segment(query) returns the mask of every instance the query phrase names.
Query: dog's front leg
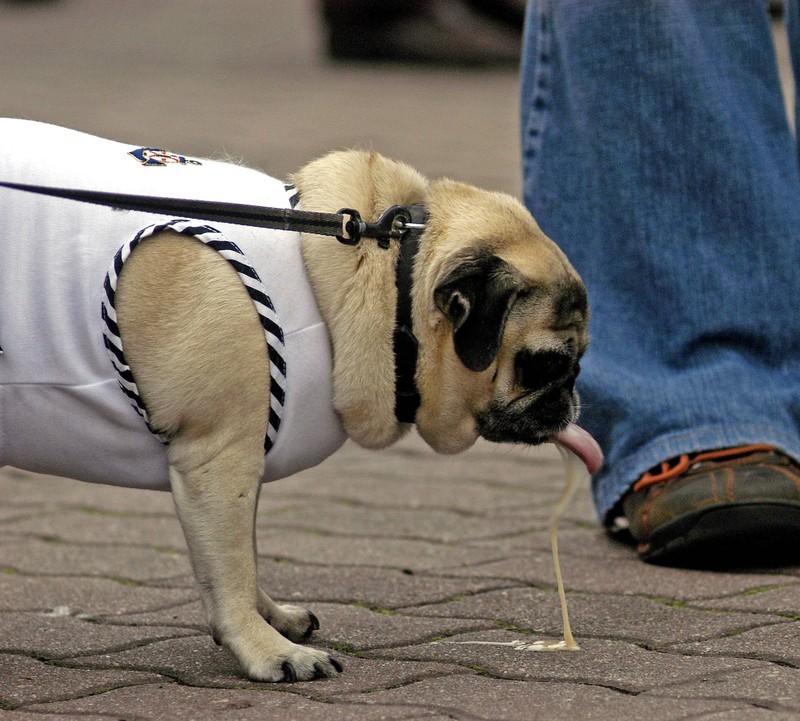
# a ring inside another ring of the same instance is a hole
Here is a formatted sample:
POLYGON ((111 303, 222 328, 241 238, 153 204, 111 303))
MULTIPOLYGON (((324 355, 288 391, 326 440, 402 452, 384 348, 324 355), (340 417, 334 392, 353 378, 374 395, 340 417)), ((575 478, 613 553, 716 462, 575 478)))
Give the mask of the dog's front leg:
POLYGON ((250 678, 264 681, 299 680, 335 675, 341 667, 325 653, 294 644, 312 632, 317 620, 305 610, 276 605, 258 588, 254 531, 257 500, 265 460, 263 448, 269 404, 269 364, 263 328, 250 297, 235 270, 217 251, 192 238, 165 231, 139 245, 126 262, 116 292, 118 322, 125 352, 154 426, 171 436, 168 452, 172 490, 211 629, 216 640, 232 651, 250 678))
POLYGON ((178 513, 190 551, 191 560, 200 588, 203 605, 214 639, 232 652, 251 679, 265 681, 283 681, 306 680, 334 675, 342 670, 340 664, 325 652, 298 645, 289 639, 302 640, 319 626, 315 617, 304 609, 276 604, 258 587, 254 529, 260 474, 236 469, 235 478, 246 476, 253 480, 233 483, 231 473, 235 467, 243 465, 240 449, 227 448, 212 460, 196 468, 178 470, 174 464, 171 468, 171 485, 178 513))

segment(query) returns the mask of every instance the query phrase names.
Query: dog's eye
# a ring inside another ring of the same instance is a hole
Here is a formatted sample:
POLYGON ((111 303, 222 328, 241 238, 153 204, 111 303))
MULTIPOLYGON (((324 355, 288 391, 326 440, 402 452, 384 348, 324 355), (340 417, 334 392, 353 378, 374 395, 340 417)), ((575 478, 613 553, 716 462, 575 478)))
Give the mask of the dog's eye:
POLYGON ((522 350, 515 356, 515 379, 518 386, 528 390, 533 390, 542 388, 555 381, 561 380, 571 374, 574 360, 570 355, 555 351, 549 351, 533 352, 529 350, 522 350))

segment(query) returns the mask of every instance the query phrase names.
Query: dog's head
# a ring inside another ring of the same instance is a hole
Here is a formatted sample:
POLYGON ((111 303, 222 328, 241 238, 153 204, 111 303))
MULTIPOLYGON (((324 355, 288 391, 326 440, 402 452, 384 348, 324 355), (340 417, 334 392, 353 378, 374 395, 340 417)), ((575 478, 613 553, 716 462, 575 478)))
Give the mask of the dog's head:
MULTIPOLYGON (((444 179, 430 183, 412 168, 374 153, 348 151, 329 154, 305 166, 295 176, 304 209, 333 212, 343 207, 358 208, 364 217, 373 221, 391 205, 425 204, 429 216, 414 263, 412 309, 413 329, 419 344, 416 378, 421 403, 414 420, 422 437, 438 452, 455 453, 468 447, 480 436, 494 441, 536 444, 551 439, 576 418, 577 406, 574 384, 579 360, 586 347, 588 311, 584 286, 562 252, 547 238, 524 207, 512 197, 444 179)), ((395 416, 395 369, 392 340, 395 323, 395 251, 380 250, 376 243, 362 242, 356 249, 306 235, 303 240, 303 254, 319 306, 331 334, 334 354, 334 404, 350 437, 365 447, 381 448, 395 441, 403 431, 395 416)), ((574 432, 566 445, 576 447, 574 432)))
POLYGON ((550 440, 576 418, 578 402, 574 387, 587 341, 588 303, 584 286, 562 252, 547 238, 523 206, 507 195, 487 192, 449 180, 432 184, 428 201, 430 218, 415 272, 414 324, 420 335, 420 362, 417 376, 422 404, 416 416, 420 433, 430 445, 441 452, 459 452, 480 436, 492 441, 535 444, 550 440))

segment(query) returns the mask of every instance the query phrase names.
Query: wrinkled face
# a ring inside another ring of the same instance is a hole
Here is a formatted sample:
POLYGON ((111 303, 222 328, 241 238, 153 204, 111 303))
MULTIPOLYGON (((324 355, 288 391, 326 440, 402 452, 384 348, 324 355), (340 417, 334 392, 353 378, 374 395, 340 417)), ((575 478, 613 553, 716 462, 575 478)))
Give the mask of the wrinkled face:
POLYGON ((544 235, 526 236, 513 247, 487 248, 485 243, 457 251, 437 277, 433 294, 436 310, 443 318, 431 342, 433 362, 423 365, 420 386, 423 403, 417 415, 417 428, 425 440, 440 453, 456 453, 470 446, 479 435, 490 441, 538 444, 549 440, 577 417, 578 401, 574 388, 580 359, 587 347, 588 304, 585 288, 565 257, 544 235))
POLYGON ((580 368, 579 361, 587 347, 588 304, 584 287, 577 278, 568 278, 555 283, 521 288, 512 300, 506 321, 502 343, 494 364, 493 394, 488 405, 476 414, 478 431, 482 437, 495 442, 516 442, 535 444, 546 441, 577 417, 578 400, 574 387, 580 368))
POLYGON ((432 186, 427 201, 430 214, 415 273, 415 330, 420 332, 420 361, 417 378, 422 403, 416 417, 417 429, 428 444, 441 453, 456 453, 468 448, 480 435, 490 441, 535 444, 550 440, 577 418, 578 400, 574 390, 580 359, 587 347, 588 304, 585 287, 567 258, 518 201, 502 193, 491 193, 449 181, 432 186))

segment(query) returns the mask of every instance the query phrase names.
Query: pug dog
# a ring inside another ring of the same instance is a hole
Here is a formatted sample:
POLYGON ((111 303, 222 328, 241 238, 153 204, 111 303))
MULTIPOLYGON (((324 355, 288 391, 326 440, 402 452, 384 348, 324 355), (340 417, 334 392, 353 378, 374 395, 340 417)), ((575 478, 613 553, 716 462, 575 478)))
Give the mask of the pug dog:
POLYGON ((446 179, 431 182, 410 167, 370 151, 337 151, 303 166, 287 184, 237 164, 184 156, 162 149, 114 142, 40 122, 0 120, 0 181, 183 198, 224 200, 331 213, 350 207, 372 222, 394 205, 412 209, 421 228, 407 244, 402 223, 395 239, 344 244, 334 238, 102 207, 0 187, 0 464, 88 481, 172 490, 212 637, 233 654, 249 678, 273 683, 335 676, 343 666, 327 653, 301 644, 320 626, 315 616, 304 608, 276 603, 260 588, 257 575, 254 525, 260 485, 318 463, 349 438, 368 449, 386 448, 414 426, 433 450, 449 454, 465 450, 479 437, 502 443, 560 443, 576 452, 592 472, 602 463, 598 445, 575 422, 579 407, 574 385, 587 343, 588 303, 584 286, 565 256, 515 198, 446 179))

